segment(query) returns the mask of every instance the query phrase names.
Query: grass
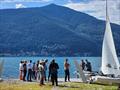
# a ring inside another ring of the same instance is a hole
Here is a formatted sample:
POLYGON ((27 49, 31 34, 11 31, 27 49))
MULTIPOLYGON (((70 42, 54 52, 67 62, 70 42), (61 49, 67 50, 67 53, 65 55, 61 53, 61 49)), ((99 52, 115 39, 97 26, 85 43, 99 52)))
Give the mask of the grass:
POLYGON ((37 83, 21 83, 23 82, 20 83, 16 82, 18 83, 14 82, 16 83, 0 83, 0 90, 117 90, 117 86, 106 85, 92 84, 77 83, 70 82, 58 84, 60 85, 57 87, 50 86, 52 85, 49 83, 43 86, 39 86, 39 84, 37 83))
POLYGON ((32 83, 30 84, 31 83, 27 84, 29 83, 23 84, 10 84, 12 85, 6 84, 4 83, 5 84, 1 83, 3 84, 0 84, 0 90, 51 90, 52 86, 48 85, 42 86, 38 86, 40 85, 36 83, 32 83))
MULTIPOLYGON (((117 86, 107 85, 93 84, 77 83, 67 83, 63 85, 63 87, 67 87, 68 88, 64 90, 117 90, 117 86)), ((62 90, 62 89, 61 88, 61 90, 62 90)))

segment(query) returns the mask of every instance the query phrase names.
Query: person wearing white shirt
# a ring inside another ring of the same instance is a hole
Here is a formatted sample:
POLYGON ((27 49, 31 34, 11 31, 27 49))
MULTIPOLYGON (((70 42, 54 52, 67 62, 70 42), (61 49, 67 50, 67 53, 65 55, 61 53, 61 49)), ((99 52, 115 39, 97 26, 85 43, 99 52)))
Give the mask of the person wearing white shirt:
POLYGON ((40 85, 44 85, 44 65, 43 67, 44 62, 41 60, 38 66, 39 70, 40 78, 40 85))
POLYGON ((27 65, 28 73, 27 80, 31 82, 32 80, 32 69, 33 65, 32 64, 32 60, 30 60, 30 61, 27 65))

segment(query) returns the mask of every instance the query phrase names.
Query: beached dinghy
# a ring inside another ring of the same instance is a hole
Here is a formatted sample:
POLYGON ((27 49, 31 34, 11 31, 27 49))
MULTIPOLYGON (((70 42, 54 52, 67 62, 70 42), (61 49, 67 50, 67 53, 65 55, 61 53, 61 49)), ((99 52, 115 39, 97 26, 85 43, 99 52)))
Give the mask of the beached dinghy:
POLYGON ((102 53, 102 61, 101 70, 104 75, 113 75, 113 77, 119 77, 120 75, 120 66, 119 61, 117 56, 115 47, 113 38, 112 33, 111 27, 108 14, 107 11, 107 0, 106 1, 106 28, 103 42, 102 53))
POLYGON ((104 76, 95 76, 96 80, 96 81, 105 82, 116 83, 120 83, 120 64, 117 56, 115 47, 112 33, 111 27, 107 10, 107 0, 106 1, 106 27, 103 41, 102 52, 102 60, 101 67, 101 71, 104 76))
MULTIPOLYGON (((114 83, 120 83, 120 66, 119 61, 117 56, 115 47, 113 37, 110 23, 109 18, 107 11, 107 0, 106 1, 106 27, 103 41, 102 52, 102 58, 101 62, 102 61, 101 65, 101 69, 102 75, 98 75, 94 76, 90 75, 92 81, 95 82, 97 81, 98 83, 99 81, 103 83, 103 82, 114 83)), ((82 74, 85 74, 83 75, 82 76, 81 78, 84 79, 85 77, 82 77, 84 76, 86 76, 85 73, 80 69, 81 68, 77 66, 77 63, 75 63, 76 68, 79 70, 79 74, 81 75, 82 74)), ((87 81, 89 81, 88 79, 87 81)))

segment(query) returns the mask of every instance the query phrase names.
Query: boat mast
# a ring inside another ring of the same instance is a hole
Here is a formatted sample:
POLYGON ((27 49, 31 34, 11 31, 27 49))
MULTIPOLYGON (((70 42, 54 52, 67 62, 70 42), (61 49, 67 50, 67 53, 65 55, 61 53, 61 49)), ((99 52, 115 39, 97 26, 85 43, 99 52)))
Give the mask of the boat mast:
POLYGON ((108 12, 108 0, 106 0, 106 21, 110 20, 109 19, 108 12))
POLYGON ((107 0, 106 1, 106 18, 108 16, 108 12, 107 5, 107 0))

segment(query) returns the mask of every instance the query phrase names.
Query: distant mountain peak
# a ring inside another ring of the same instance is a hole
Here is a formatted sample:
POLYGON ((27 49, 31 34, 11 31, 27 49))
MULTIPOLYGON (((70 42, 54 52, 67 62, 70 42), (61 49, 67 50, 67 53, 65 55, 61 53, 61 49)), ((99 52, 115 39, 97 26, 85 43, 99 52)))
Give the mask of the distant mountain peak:
POLYGON ((42 7, 63 7, 54 3, 50 3, 52 4, 49 4, 45 6, 42 7))
POLYGON ((49 4, 49 6, 58 6, 58 5, 54 3, 50 3, 52 4, 49 4))

